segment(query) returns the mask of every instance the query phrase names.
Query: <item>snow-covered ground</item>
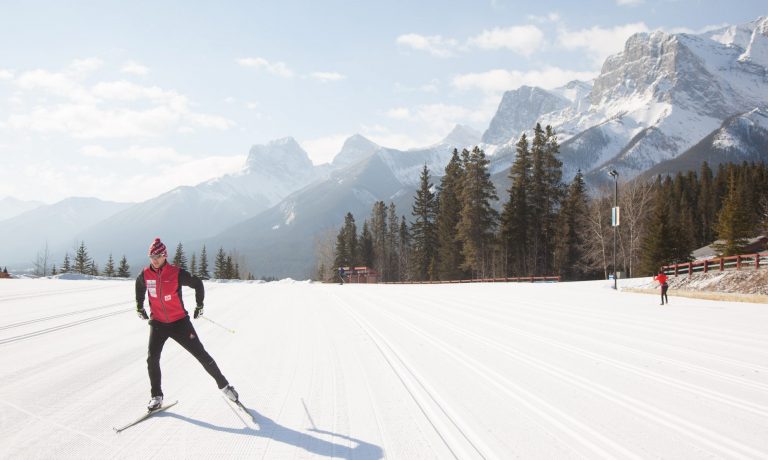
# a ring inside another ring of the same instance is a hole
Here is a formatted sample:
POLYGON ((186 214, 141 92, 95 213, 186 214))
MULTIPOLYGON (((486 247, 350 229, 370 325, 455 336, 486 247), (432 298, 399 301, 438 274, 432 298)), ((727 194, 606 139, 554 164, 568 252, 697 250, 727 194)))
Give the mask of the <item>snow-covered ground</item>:
POLYGON ((731 303, 671 297, 671 305, 661 307, 656 296, 612 291, 608 282, 541 284, 386 285, 326 285, 301 282, 247 283, 207 283, 206 316, 234 332, 202 319, 193 321, 203 343, 240 394, 249 414, 240 413, 225 401, 201 366, 174 342, 167 342, 162 362, 166 400, 180 400, 176 406, 118 435, 111 429, 141 415, 150 396, 145 361, 148 326, 134 315, 133 281, 30 279, 0 281, 0 458, 340 458, 344 459, 549 458, 768 458, 768 305, 731 303))

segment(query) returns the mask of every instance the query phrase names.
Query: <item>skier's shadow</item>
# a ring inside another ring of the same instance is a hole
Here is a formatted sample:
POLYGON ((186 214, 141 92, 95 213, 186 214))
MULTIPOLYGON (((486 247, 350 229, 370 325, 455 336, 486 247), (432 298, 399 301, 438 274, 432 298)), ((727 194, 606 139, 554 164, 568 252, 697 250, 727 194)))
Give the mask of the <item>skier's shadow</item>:
POLYGON ((158 414, 159 416, 176 418, 204 428, 229 433, 267 438, 304 449, 311 453, 323 456, 347 459, 378 460, 383 458, 383 451, 381 447, 351 437, 314 428, 308 430, 316 433, 350 441, 353 443, 353 448, 342 444, 338 444, 281 425, 252 409, 247 409, 248 413, 258 429, 247 427, 240 429, 220 426, 178 414, 169 412, 158 414))

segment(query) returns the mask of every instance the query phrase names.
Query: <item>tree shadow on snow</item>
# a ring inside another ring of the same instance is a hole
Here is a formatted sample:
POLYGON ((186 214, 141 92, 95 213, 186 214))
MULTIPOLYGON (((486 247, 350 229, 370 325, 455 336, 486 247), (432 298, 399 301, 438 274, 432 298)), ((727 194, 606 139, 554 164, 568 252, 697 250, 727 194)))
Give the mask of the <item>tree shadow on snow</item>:
POLYGON ((323 435, 353 442, 353 448, 343 444, 338 444, 318 437, 283 426, 252 409, 247 409, 248 413, 258 429, 246 427, 240 429, 220 426, 175 413, 167 412, 158 415, 163 417, 176 418, 201 427, 221 432, 266 438, 286 444, 293 445, 314 454, 323 456, 347 459, 378 460, 383 458, 383 451, 381 447, 344 435, 314 428, 309 429, 309 431, 323 435))

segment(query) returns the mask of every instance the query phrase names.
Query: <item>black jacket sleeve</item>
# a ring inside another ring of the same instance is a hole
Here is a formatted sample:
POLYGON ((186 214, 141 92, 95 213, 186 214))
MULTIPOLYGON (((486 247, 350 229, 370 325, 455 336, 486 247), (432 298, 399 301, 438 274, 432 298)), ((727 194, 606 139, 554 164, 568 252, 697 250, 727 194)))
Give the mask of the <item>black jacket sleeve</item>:
POLYGON ((179 286, 186 286, 195 289, 196 305, 199 306, 203 306, 205 294, 202 280, 183 269, 180 269, 179 274, 179 286))
POLYGON ((143 273, 143 270, 140 275, 136 278, 135 289, 137 307, 135 308, 139 309, 143 308, 146 292, 146 285, 143 273))

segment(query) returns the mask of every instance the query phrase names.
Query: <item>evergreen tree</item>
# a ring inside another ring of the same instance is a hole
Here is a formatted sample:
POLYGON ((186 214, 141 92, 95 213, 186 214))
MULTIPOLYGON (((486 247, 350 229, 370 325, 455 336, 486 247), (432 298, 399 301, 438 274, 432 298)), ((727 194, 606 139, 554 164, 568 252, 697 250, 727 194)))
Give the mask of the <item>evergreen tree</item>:
POLYGON ((715 249, 723 256, 729 256, 743 253, 746 244, 751 232, 751 225, 749 217, 746 211, 747 205, 744 201, 744 185, 737 183, 735 172, 732 172, 729 180, 728 189, 728 193, 725 197, 722 208, 718 216, 715 231, 717 232, 718 238, 724 241, 715 245, 715 249))
POLYGON ((462 209, 458 227, 458 236, 463 243, 462 252, 464 259, 464 264, 462 268, 473 271, 476 276, 485 277, 489 275, 494 241, 494 232, 498 219, 498 212, 492 208, 490 201, 498 199, 488 171, 489 160, 485 157, 484 151, 477 147, 474 147, 466 164, 465 169, 464 181, 462 185, 462 209))
POLYGON ((96 260, 91 259, 90 264, 88 268, 88 274, 95 276, 99 276, 99 270, 98 266, 95 261, 96 260))
MULTIPOLYGON (((641 270, 644 275, 654 275, 663 266, 673 262, 674 244, 674 227, 670 224, 669 202, 667 197, 670 186, 662 186, 660 177, 657 180, 653 211, 642 246, 643 252, 641 259, 641 270)), ((665 183, 670 184, 669 177, 665 183)))
POLYGON ((585 279, 590 270, 587 262, 587 252, 585 240, 589 232, 587 218, 588 213, 586 188, 581 170, 579 170, 569 188, 562 208, 560 212, 558 230, 555 246, 555 270, 564 280, 576 280, 585 279))
POLYGON ((88 253, 83 240, 78 248, 76 252, 74 267, 74 271, 78 273, 85 274, 89 274, 92 270, 92 261, 88 253))
POLYGON ((208 267, 207 254, 205 244, 202 248, 200 256, 200 263, 199 270, 197 274, 198 277, 204 280, 210 279, 210 275, 208 267))
POLYGON ((388 217, 387 233, 385 242, 387 249, 387 257, 386 268, 388 275, 387 281, 398 281, 401 277, 398 263, 400 250, 399 245, 399 221, 395 204, 391 202, 387 209, 388 217))
POLYGON ((69 273, 72 269, 71 263, 70 261, 69 254, 65 252, 65 256, 64 260, 62 264, 61 273, 69 273))
POLYGON ((224 275, 223 278, 226 279, 234 279, 235 277, 235 267, 233 263, 233 259, 231 255, 227 255, 225 263, 224 275))
POLYGON ((433 265, 434 258, 436 253, 437 243, 436 227, 435 223, 437 207, 436 195, 432 191, 432 185, 429 180, 429 171, 425 163, 420 178, 420 186, 417 192, 412 210, 415 220, 411 227, 414 280, 428 280, 433 278, 430 269, 433 265))
POLYGON ((123 278, 131 277, 130 276, 130 268, 127 262, 126 256, 124 255, 123 255, 119 264, 117 272, 117 276, 123 278))
POLYGON ((401 216, 401 219, 399 229, 399 245, 400 251, 398 259, 398 268, 400 275, 399 281, 405 281, 411 279, 409 275, 410 270, 411 250, 411 238, 407 222, 405 216, 401 216))
POLYGON ((530 209, 531 227, 529 227, 529 236, 531 244, 531 267, 533 274, 545 275, 551 273, 553 245, 557 212, 563 192, 561 181, 562 175, 562 162, 556 157, 559 153, 559 148, 554 131, 548 125, 545 130, 537 123, 531 148, 532 172, 531 176, 530 209))
POLYGON ((528 192, 531 182, 532 168, 531 157, 527 137, 524 133, 516 144, 516 158, 511 168, 508 176, 511 182, 508 192, 509 197, 502 210, 500 239, 505 258, 508 276, 523 276, 532 274, 529 262, 530 240, 530 210, 528 192))
POLYGON ((177 246, 174 258, 172 264, 182 269, 186 270, 188 269, 186 256, 184 253, 183 246, 180 241, 177 246))
POLYGON ((189 270, 190 274, 197 275, 198 270, 196 257, 196 253, 193 252, 191 256, 190 261, 189 270))
POLYGON ((387 237, 387 210, 384 201, 378 201, 373 204, 371 219, 371 230, 373 245, 373 266, 382 279, 388 279, 387 266, 386 262, 388 258, 387 237))
POLYGON ((436 219, 437 255, 437 278, 441 280, 454 280, 461 279, 465 274, 461 268, 463 261, 461 241, 456 234, 461 212, 461 186, 463 179, 462 163, 457 150, 454 148, 451 159, 445 169, 445 173, 438 188, 438 211, 436 219))
POLYGON ((370 231, 368 222, 369 221, 365 220, 363 226, 361 236, 359 240, 360 252, 360 263, 365 266, 369 267, 373 267, 373 242, 372 235, 370 231))
POLYGON ((215 258, 214 266, 214 270, 213 277, 216 279, 226 279, 227 273, 226 258, 226 254, 221 246, 215 258))
POLYGON ((344 266, 353 266, 357 264, 358 252, 357 230, 354 216, 348 212, 345 217, 344 225, 341 229, 337 237, 336 254, 335 260, 336 268, 344 266))
POLYGON ((112 254, 110 253, 104 269, 104 276, 110 277, 114 277, 116 273, 115 270, 114 262, 112 254))

